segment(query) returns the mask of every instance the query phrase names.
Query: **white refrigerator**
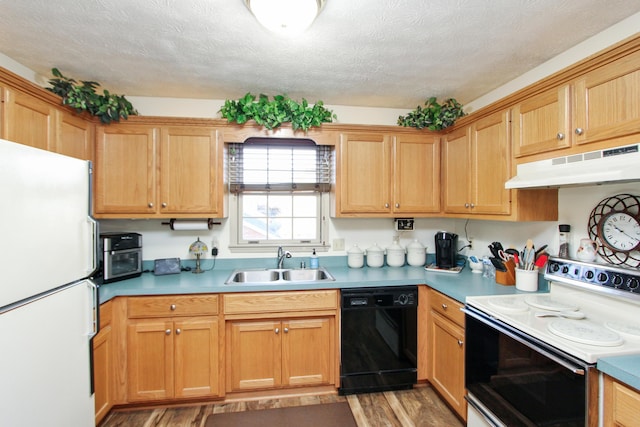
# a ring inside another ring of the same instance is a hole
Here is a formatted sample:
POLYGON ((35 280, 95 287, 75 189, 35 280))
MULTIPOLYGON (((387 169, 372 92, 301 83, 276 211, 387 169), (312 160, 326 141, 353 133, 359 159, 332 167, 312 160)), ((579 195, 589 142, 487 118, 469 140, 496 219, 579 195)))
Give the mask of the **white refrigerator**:
POLYGON ((91 380, 90 343, 97 330, 97 287, 88 277, 95 270, 97 225, 90 215, 90 163, 0 139, 0 426, 20 426, 81 427, 94 425, 94 404, 91 380))

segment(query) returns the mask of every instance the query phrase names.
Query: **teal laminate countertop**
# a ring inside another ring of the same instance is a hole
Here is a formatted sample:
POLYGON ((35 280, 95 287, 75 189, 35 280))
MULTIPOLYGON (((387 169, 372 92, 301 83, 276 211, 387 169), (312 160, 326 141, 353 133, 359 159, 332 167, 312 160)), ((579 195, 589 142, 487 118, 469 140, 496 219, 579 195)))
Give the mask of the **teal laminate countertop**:
MULTIPOLYGON (((423 267, 392 267, 372 268, 366 267, 355 269, 347 267, 347 257, 320 257, 321 266, 327 269, 334 277, 336 281, 320 282, 298 282, 259 284, 255 285, 245 284, 228 285, 224 284, 234 269, 245 268, 275 268, 275 259, 241 259, 217 260, 215 268, 200 274, 190 272, 161 276, 156 276, 151 273, 144 273, 139 277, 101 285, 99 293, 101 303, 118 296, 155 295, 200 293, 214 293, 330 289, 382 286, 418 285, 424 284, 462 303, 467 296, 522 293, 514 287, 496 284, 494 280, 482 278, 482 274, 473 273, 467 266, 459 274, 426 271, 423 267)), ((284 267, 300 266, 300 260, 286 259, 284 267)), ((213 260, 203 260, 202 269, 207 270, 211 268, 213 260)), ((547 283, 541 277, 539 290, 543 292, 547 290, 547 283)), ((152 268, 152 263, 144 262, 152 268)), ((182 262, 190 266, 189 262, 182 262)))
POLYGON ((640 391, 640 355, 627 355, 625 356, 617 356, 602 358, 597 361, 597 369, 622 382, 640 391))

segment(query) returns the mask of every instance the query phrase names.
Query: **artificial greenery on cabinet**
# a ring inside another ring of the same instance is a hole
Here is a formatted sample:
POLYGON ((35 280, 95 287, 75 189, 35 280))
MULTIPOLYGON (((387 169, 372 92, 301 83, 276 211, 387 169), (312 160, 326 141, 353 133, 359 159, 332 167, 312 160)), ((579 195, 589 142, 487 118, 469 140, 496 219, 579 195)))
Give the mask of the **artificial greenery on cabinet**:
POLYGON ((271 101, 267 95, 260 94, 257 100, 255 95, 248 93, 243 97, 237 100, 227 100, 219 112, 229 123, 234 122, 238 124, 243 124, 253 119, 257 124, 271 130, 278 127, 284 123, 291 123, 293 130, 307 130, 312 127, 319 127, 324 123, 330 123, 337 118, 333 112, 325 108, 322 101, 318 101, 311 107, 305 98, 299 103, 284 95, 275 95, 271 101))
POLYGON ((458 118, 465 115, 462 105, 452 98, 447 99, 441 105, 437 102, 436 97, 431 97, 425 103, 425 107, 417 106, 417 108, 409 113, 405 116, 399 116, 397 124, 406 127, 414 127, 420 129, 426 128, 433 131, 442 130, 453 125, 458 118))
POLYGON ((121 118, 127 119, 129 115, 138 115, 137 111, 133 108, 132 104, 122 95, 112 94, 105 89, 101 94, 96 92, 96 88, 101 87, 99 83, 92 81, 80 81, 79 84, 76 80, 64 76, 57 68, 53 68, 52 71, 54 78, 50 79, 49 83, 52 87, 46 89, 62 97, 62 104, 67 105, 73 108, 79 113, 87 111, 90 114, 99 118, 102 123, 108 124, 114 121, 118 122, 121 118))

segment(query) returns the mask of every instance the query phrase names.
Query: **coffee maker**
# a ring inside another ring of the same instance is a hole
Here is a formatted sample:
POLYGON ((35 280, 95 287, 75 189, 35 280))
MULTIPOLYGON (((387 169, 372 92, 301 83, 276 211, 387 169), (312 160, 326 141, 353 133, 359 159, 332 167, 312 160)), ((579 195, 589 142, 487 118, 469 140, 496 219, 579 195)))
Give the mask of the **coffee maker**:
POLYGON ((436 260, 436 267, 446 269, 456 267, 457 247, 458 235, 453 233, 442 231, 438 231, 435 236, 436 260))

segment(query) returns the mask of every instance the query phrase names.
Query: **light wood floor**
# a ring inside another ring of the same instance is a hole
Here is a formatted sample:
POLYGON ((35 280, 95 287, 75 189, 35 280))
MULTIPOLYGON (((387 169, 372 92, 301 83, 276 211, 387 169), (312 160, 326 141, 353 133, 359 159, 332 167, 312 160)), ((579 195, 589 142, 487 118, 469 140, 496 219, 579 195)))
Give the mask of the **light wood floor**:
POLYGON ((202 427, 209 414, 216 413, 266 409, 275 407, 298 406, 345 401, 349 404, 359 427, 418 427, 425 426, 436 427, 440 426, 453 427, 463 426, 463 424, 429 386, 411 390, 341 396, 332 394, 312 396, 292 397, 192 406, 134 410, 122 410, 112 411, 101 424, 100 427, 202 427))

